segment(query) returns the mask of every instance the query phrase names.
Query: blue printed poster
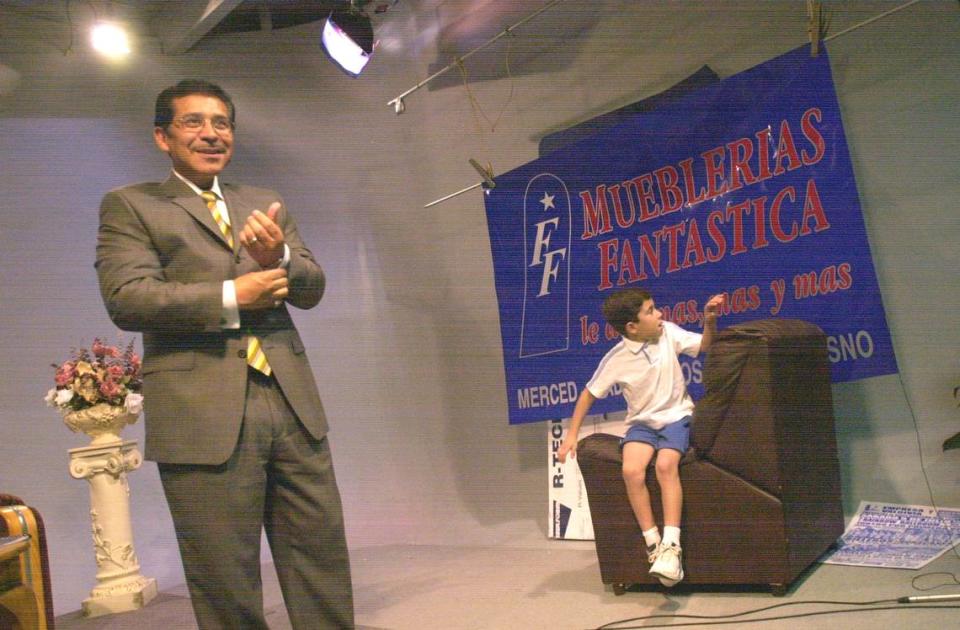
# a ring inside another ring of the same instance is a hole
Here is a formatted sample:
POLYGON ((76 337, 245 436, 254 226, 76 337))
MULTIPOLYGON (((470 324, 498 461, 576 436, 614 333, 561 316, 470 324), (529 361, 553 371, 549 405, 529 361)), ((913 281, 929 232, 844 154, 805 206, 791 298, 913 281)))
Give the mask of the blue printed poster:
MULTIPOLYGON (((727 295, 718 327, 756 319, 795 318, 811 321, 825 330, 834 383, 893 373, 897 368, 876 277, 826 51, 813 58, 807 45, 563 148, 498 177, 485 198, 499 309, 510 424, 570 417, 579 392, 618 336, 603 320, 600 308, 605 297, 617 288, 642 287, 651 292, 664 318, 690 330, 701 331, 703 304, 715 292, 727 295)), ((701 396, 702 358, 681 361, 693 397, 701 396)), ((622 397, 612 395, 594 404, 595 413, 624 409, 622 397)))

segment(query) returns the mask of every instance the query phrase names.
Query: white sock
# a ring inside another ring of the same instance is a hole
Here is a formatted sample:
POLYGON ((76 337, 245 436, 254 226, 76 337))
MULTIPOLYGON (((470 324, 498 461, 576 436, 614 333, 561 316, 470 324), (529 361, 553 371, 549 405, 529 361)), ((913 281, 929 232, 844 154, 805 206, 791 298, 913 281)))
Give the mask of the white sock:
POLYGON ((664 526, 663 543, 665 546, 674 545, 680 546, 680 528, 673 526, 664 526))
POLYGON ((642 532, 647 547, 652 547, 657 545, 660 543, 661 537, 657 527, 654 527, 650 529, 642 532))

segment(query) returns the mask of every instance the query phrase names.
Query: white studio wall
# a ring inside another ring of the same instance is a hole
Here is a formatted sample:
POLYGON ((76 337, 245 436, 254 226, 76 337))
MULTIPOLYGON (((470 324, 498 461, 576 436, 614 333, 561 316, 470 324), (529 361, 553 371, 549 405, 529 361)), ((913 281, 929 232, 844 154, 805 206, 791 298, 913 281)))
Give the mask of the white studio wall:
MULTIPOLYGON (((490 251, 480 190, 425 210, 423 204, 478 181, 469 157, 503 172, 536 158, 541 136, 664 90, 706 63, 723 78, 801 45, 806 39, 805 3, 703 2, 589 3, 588 25, 564 42, 549 34, 586 10, 583 3, 563 3, 511 39, 513 76, 470 83, 471 92, 491 121, 504 109, 494 132, 476 112, 463 85, 421 90, 407 98, 405 113, 397 117, 385 103, 426 76, 437 55, 430 36, 439 30, 437 3, 414 3, 385 18, 379 35, 385 42, 359 79, 346 78, 326 60, 316 43, 319 23, 271 32, 208 37, 184 54, 166 56, 149 36, 124 65, 105 66, 80 48, 68 54, 28 37, 30 23, 0 10, 0 62, 21 76, 11 92, 0 93, 0 253, 0 343, 8 360, 0 388, 0 491, 19 495, 40 511, 48 528, 56 614, 75 611, 94 583, 87 488, 68 475, 66 450, 83 444, 42 401, 57 362, 92 337, 121 338, 101 305, 93 264, 99 200, 110 187, 165 177, 170 163, 151 144, 153 100, 160 90, 186 76, 207 78, 224 85, 238 106, 237 154, 225 177, 279 189, 328 278, 327 294, 317 309, 295 314, 332 424, 331 440, 352 548, 405 544, 548 546, 544 511, 544 424, 508 427, 490 251)), ((862 500, 930 504, 919 452, 937 505, 960 507, 960 451, 942 451, 941 443, 960 429, 960 414, 952 390, 960 384, 960 287, 957 280, 960 182, 953 173, 960 147, 956 105, 960 92, 960 8, 947 0, 923 2, 827 43, 875 263, 901 373, 833 387, 847 513, 862 500)), ((143 572, 165 589, 183 582, 176 542, 154 464, 148 462, 130 478, 134 537, 143 572)), ((873 1, 829 4, 834 33, 899 4, 873 1)), ((483 53, 492 68, 506 57, 506 42, 483 53)), ((440 3, 447 11, 469 11, 469 1, 440 3)), ((142 420, 122 435, 143 442, 142 420)))

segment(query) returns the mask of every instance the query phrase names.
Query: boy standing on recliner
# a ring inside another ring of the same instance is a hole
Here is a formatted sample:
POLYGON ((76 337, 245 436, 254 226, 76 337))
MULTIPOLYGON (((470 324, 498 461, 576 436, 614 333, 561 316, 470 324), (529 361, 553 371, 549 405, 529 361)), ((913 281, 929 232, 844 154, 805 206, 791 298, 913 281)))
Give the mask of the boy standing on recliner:
POLYGON ((708 350, 716 330, 718 311, 724 300, 723 294, 711 297, 704 309, 704 330, 703 335, 687 331, 672 323, 662 321, 662 314, 647 291, 631 287, 607 296, 601 309, 606 320, 623 338, 604 357, 578 399, 566 437, 558 452, 560 461, 565 461, 568 454, 575 456, 579 429, 594 401, 607 396, 613 386, 619 384, 627 404, 625 420, 628 428, 621 442, 624 481, 630 502, 642 531, 651 568, 650 573, 666 586, 673 586, 683 579, 680 531, 682 504, 682 489, 679 474, 679 462, 688 448, 691 416, 694 405, 687 391, 678 358, 679 353, 695 356, 708 350), (662 539, 656 525, 645 480, 646 468, 656 452, 655 470, 661 492, 664 522, 662 539))

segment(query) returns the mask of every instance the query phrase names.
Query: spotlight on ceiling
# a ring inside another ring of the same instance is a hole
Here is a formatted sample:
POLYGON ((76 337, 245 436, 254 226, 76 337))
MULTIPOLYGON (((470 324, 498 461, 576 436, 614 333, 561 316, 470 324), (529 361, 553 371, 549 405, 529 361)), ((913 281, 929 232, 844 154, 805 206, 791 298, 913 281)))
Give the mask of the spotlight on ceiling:
POLYGON ((321 41, 323 49, 333 62, 350 76, 357 77, 365 67, 373 53, 374 45, 374 37, 371 19, 353 4, 348 8, 334 10, 327 19, 322 30, 321 41))
POLYGON ((130 49, 128 37, 126 32, 122 27, 117 24, 109 22, 98 22, 91 28, 91 42, 94 49, 101 54, 112 59, 118 59, 124 57, 130 53, 130 49))

